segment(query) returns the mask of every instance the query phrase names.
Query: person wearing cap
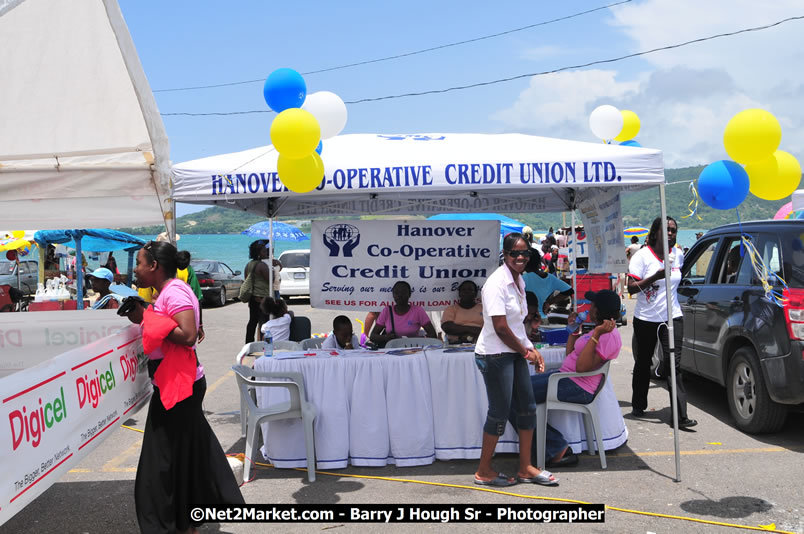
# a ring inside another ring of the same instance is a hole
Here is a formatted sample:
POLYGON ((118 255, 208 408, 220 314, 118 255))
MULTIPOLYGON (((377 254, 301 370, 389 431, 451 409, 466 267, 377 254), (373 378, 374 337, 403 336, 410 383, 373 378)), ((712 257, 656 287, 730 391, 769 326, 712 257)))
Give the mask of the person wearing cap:
MULTIPOLYGON (((555 372, 588 372, 597 370, 606 362, 617 358, 623 344, 615 322, 621 311, 620 297, 612 290, 601 290, 597 292, 587 292, 584 297, 591 302, 588 320, 596 325, 593 330, 582 335, 577 331, 570 334, 566 348, 566 356, 560 369, 532 375, 531 380, 536 404, 545 403, 549 378, 555 372)), ((601 374, 592 376, 564 378, 558 381, 557 394, 559 401, 582 404, 587 404, 594 400, 595 394, 602 378, 601 374)), ((548 426, 546 454, 548 458, 547 467, 568 467, 578 463, 578 458, 572 452, 558 431, 551 432, 548 426)), ((574 321, 576 314, 572 312, 569 317, 570 324, 574 321)))
POLYGON ((115 309, 119 307, 123 299, 121 295, 110 291, 110 287, 114 280, 114 274, 107 268, 101 267, 86 275, 89 280, 93 291, 99 296, 90 309, 96 310, 105 309, 115 309))

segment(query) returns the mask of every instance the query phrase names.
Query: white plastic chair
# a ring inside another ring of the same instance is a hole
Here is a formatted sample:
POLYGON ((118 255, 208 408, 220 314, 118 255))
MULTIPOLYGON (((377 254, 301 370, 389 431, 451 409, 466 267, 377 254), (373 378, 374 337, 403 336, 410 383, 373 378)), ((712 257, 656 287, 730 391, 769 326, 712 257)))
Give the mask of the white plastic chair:
POLYGON ((302 374, 293 372, 263 372, 241 365, 236 365, 231 368, 235 373, 240 393, 241 401, 246 403, 247 409, 246 415, 247 427, 244 469, 244 480, 249 480, 252 461, 257 451, 257 433, 262 422, 286 419, 301 418, 304 427, 308 477, 309 482, 315 482, 315 458, 313 425, 316 414, 315 408, 306 398, 302 374), (290 401, 259 408, 252 394, 259 387, 279 388, 286 389, 290 396, 290 401))
POLYGON ((611 361, 605 362, 601 368, 593 371, 580 373, 562 372, 553 373, 549 378, 545 403, 537 405, 537 466, 546 466, 545 456, 547 416, 548 410, 564 410, 582 413, 584 418, 584 425, 587 443, 588 455, 594 455, 593 442, 595 438, 602 469, 606 469, 607 467, 598 407, 599 395, 606 383, 611 361), (558 400, 557 395, 558 382, 562 379, 572 377, 596 376, 602 375, 600 383, 595 393, 594 399, 588 404, 569 403, 558 400))
POLYGON ((390 340, 386 343, 385 348, 400 348, 421 347, 434 346, 439 348, 443 347, 443 343, 440 339, 434 338, 406 338, 395 338, 390 340))
POLYGON ((326 338, 321 337, 317 338, 310 338, 302 340, 301 343, 302 350, 317 349, 321 347, 325 339, 326 338))
POLYGON ((246 343, 241 349, 238 353, 235 358, 235 365, 242 365, 244 358, 254 354, 258 357, 263 356, 264 348, 263 341, 256 342, 246 343))

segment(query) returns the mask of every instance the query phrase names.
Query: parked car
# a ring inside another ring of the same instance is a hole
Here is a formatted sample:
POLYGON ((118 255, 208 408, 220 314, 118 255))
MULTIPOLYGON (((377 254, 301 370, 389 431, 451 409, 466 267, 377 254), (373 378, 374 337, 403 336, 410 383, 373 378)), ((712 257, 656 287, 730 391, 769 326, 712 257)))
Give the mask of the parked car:
POLYGON ((783 426, 789 407, 804 403, 804 244, 804 220, 778 220, 726 225, 709 231, 692 246, 684 260, 679 298, 684 317, 684 337, 681 366, 686 371, 710 379, 726 387, 729 408, 738 428, 749 433, 775 432, 783 426), (779 281, 770 281, 777 294, 787 299, 782 307, 768 298, 748 254, 741 255, 741 233, 748 236, 767 267, 787 283, 786 290, 779 281))
MULTIPOLYGON (((37 288, 38 278, 38 262, 29 260, 23 260, 19 262, 19 272, 20 282, 19 288, 25 295, 35 294, 37 288)), ((4 260, 0 262, 0 285, 8 285, 15 288, 18 288, 17 274, 18 274, 16 262, 4 260)))
POLYGON ((191 264, 197 276, 203 295, 205 303, 218 306, 224 306, 227 300, 235 298, 239 295, 240 286, 245 282, 240 270, 234 271, 222 262, 214 260, 192 260, 191 264))
POLYGON ((295 296, 309 296, 310 292, 309 280, 310 268, 310 249, 286 250, 278 258, 282 266, 280 274, 280 295, 284 297, 295 296))

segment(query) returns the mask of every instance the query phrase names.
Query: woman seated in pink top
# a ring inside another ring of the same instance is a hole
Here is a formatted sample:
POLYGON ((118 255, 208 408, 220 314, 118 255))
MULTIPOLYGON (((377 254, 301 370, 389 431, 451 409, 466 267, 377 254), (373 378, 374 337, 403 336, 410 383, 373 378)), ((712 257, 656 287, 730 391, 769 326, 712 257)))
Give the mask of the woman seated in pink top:
POLYGON ((428 337, 436 338, 436 332, 428 316, 421 306, 410 304, 409 300, 412 293, 410 285, 404 281, 398 281, 393 286, 392 293, 395 304, 384 308, 377 319, 370 336, 371 341, 382 348, 389 340, 400 337, 418 337, 420 329, 424 329, 428 337))
MULTIPOLYGON (((621 338, 616 328, 615 320, 619 315, 621 310, 620 297, 612 290, 602 290, 597 292, 587 292, 584 297, 590 301, 589 320, 596 325, 592 331, 582 335, 578 332, 571 334, 566 347, 567 355, 559 371, 554 371, 535 375, 531 377, 536 403, 545 403, 547 386, 550 375, 554 372, 589 372, 599 369, 606 361, 616 359, 622 346, 621 338)), ((602 379, 601 374, 592 376, 564 378, 559 381, 557 393, 560 401, 584 404, 591 402, 602 379)), ((575 317, 574 313, 567 318, 571 324, 575 317)))

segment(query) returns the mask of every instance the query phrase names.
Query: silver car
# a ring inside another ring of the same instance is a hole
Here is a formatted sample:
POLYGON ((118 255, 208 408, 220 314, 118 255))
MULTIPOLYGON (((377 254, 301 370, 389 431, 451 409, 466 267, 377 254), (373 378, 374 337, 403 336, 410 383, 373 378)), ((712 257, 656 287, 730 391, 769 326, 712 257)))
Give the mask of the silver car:
POLYGON ((278 258, 282 266, 280 274, 280 295, 284 297, 295 296, 309 296, 310 292, 310 283, 309 279, 310 269, 310 249, 286 250, 278 258))
MULTIPOLYGON (((38 281, 38 263, 35 261, 24 260, 19 262, 19 289, 26 295, 35 294, 38 281)), ((18 288, 18 268, 15 261, 2 260, 0 263, 0 285, 8 285, 15 288, 18 288)))

